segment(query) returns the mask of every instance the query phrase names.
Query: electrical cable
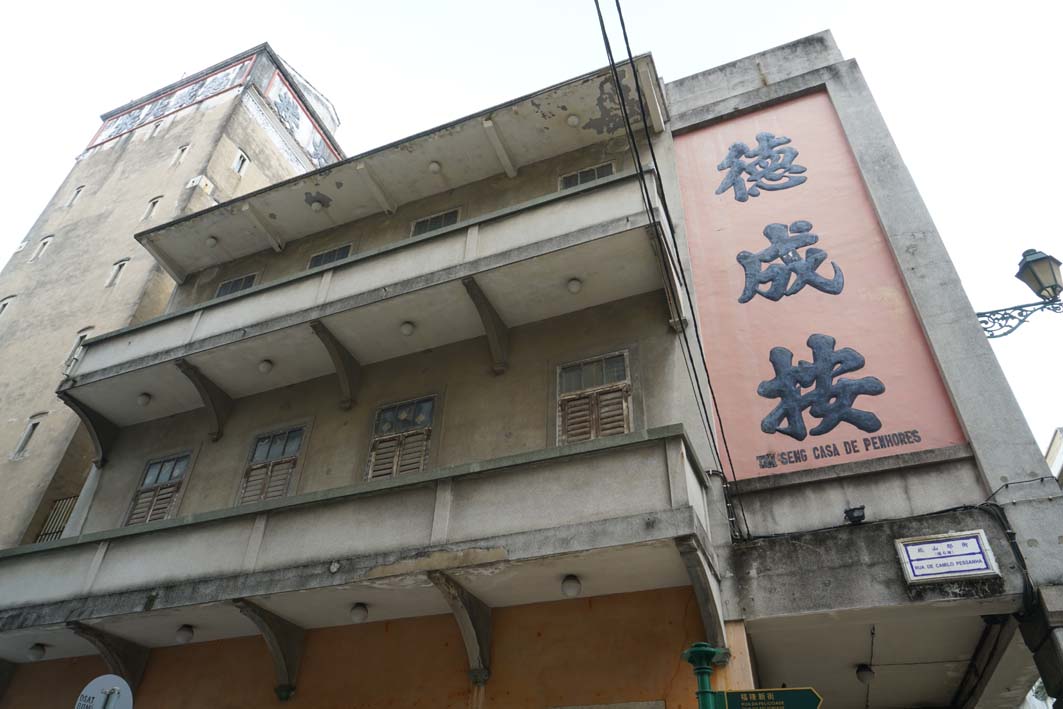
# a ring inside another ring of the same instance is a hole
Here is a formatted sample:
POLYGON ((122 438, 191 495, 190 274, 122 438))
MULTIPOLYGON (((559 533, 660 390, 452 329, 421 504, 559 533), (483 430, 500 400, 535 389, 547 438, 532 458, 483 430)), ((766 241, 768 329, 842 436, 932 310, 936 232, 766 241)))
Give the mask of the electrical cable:
MULTIPOLYGON (((686 302, 690 305, 695 338, 719 431, 719 436, 732 477, 735 499, 738 503, 747 539, 751 534, 738 484, 732 457, 727 442, 720 410, 712 385, 695 307, 695 302, 681 264, 676 264, 675 259, 680 252, 678 241, 663 187, 660 168, 653 145, 642 91, 623 16, 620 0, 615 0, 636 92, 643 130, 655 172, 657 191, 668 227, 673 248, 664 247, 669 265, 678 277, 686 296, 686 302)), ((645 209, 656 231, 659 227, 653 216, 649 191, 645 184, 645 173, 626 102, 600 5, 599 0, 594 0, 604 43, 626 130, 635 160, 645 209)), ((711 415, 687 338, 682 337, 683 349, 692 370, 691 375, 697 390, 703 422, 707 429, 718 461, 721 457, 712 432, 711 415)), ((677 302, 683 303, 680 293, 675 293, 677 302)), ((671 292, 676 286, 671 283, 665 283, 671 292)))

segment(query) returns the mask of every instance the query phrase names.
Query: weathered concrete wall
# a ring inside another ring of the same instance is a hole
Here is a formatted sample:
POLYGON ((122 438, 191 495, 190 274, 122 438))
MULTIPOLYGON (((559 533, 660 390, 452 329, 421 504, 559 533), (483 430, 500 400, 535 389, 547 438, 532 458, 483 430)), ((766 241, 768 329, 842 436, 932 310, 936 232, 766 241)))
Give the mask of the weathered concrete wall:
POLYGON ((104 470, 85 532, 120 527, 149 458, 190 450, 195 456, 179 511, 180 516, 232 506, 250 449, 256 435, 299 424, 308 425, 295 492, 321 490, 363 482, 373 419, 378 406, 430 394, 438 395, 428 467, 441 467, 550 448, 556 445, 556 368, 563 363, 626 348, 631 353, 633 420, 636 430, 683 422, 700 457, 709 445, 700 425, 678 339, 666 325, 667 311, 662 292, 654 292, 512 330, 510 370, 496 377, 487 365, 485 340, 479 338, 365 367, 357 404, 349 412, 338 409, 335 378, 331 376, 238 400, 220 442, 207 442, 207 418, 200 410, 124 429, 104 470))
MULTIPOLYGON (((662 700, 669 709, 694 707, 694 675, 679 654, 701 636, 696 604, 689 587, 493 609, 492 671, 483 706, 527 709, 662 700)), ((456 623, 449 614, 312 630, 308 632, 292 706, 375 708, 425 706, 465 709, 471 700, 467 661, 456 623)), ((137 706, 155 709, 205 706, 235 709, 275 706, 273 666, 264 642, 258 636, 152 650, 136 700, 137 706)), ((1 709, 64 709, 71 706, 82 686, 106 669, 96 657, 20 664, 0 705, 1 709)), ((726 668, 713 674, 716 686, 729 686, 726 668)))
MULTIPOLYGON (((272 282, 306 269, 312 255, 350 243, 352 255, 409 239, 414 221, 457 207, 461 221, 473 218, 559 191, 559 176, 584 168, 612 161, 615 174, 631 169, 633 164, 630 152, 611 153, 606 150, 606 141, 556 158, 521 167, 518 177, 511 179, 503 174, 452 190, 446 190, 428 198, 401 205, 394 214, 381 213, 287 244, 283 252, 278 254, 268 250, 206 270, 190 278, 176 290, 169 311, 173 312, 213 298, 221 282, 251 273, 257 273, 256 285, 272 282)), ((219 175, 230 169, 231 159, 226 163, 221 150, 217 159, 219 175)))

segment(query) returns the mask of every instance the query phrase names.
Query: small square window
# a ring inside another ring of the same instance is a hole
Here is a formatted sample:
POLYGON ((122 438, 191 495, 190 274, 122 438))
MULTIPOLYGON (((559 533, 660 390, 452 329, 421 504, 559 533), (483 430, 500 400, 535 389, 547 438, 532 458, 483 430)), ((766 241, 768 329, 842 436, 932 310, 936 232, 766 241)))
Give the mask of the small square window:
POLYGON ((561 366, 558 375, 558 440, 564 444, 631 432, 630 392, 631 388, 627 353, 620 352, 589 359, 579 362, 561 366))
POLYGON ((459 209, 453 209, 418 220, 413 225, 411 235, 417 236, 453 225, 457 223, 459 215, 459 209))
POLYGON ((243 175, 250 161, 246 154, 242 151, 238 150, 237 155, 232 166, 233 171, 239 175, 243 175))
POLYGON ((389 405, 379 409, 375 418, 367 475, 369 479, 384 478, 423 471, 429 448, 435 404, 434 396, 389 405))
POLYGON ((190 462, 190 455, 184 454, 147 463, 143 480, 133 500, 126 522, 126 526, 157 521, 170 517, 176 509, 177 499, 190 462))
POLYGON ((601 179, 612 175, 614 171, 614 167, 612 161, 560 176, 560 186, 562 190, 569 189, 601 179))
POLYGON ((351 245, 347 244, 325 252, 317 254, 311 257, 308 267, 310 269, 316 268, 346 258, 350 255, 351 245))
POLYGON ((283 497, 289 494, 304 437, 304 428, 299 427, 257 437, 251 447, 250 461, 243 477, 237 499, 237 504, 245 504, 283 497))
POLYGON ((249 274, 244 276, 226 281, 220 284, 214 297, 218 298, 251 288, 255 284, 256 274, 249 274))

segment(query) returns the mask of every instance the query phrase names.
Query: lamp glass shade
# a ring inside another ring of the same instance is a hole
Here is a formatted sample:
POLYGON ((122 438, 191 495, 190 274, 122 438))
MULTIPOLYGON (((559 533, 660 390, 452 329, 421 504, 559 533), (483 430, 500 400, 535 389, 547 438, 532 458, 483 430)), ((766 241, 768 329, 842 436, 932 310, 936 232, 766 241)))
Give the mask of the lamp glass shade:
POLYGON ((1019 270, 1016 277, 1024 283, 1041 299, 1050 300, 1059 296, 1063 290, 1063 280, 1060 269, 1061 262, 1057 259, 1040 251, 1030 249, 1023 252, 1023 257, 1019 264, 1019 270))

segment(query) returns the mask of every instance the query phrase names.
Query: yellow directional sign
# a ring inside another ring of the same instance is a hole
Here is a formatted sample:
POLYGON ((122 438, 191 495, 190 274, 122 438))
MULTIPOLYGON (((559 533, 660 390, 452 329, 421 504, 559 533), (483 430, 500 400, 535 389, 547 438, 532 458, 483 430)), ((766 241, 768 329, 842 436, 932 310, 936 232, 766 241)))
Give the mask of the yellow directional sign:
POLYGON ((812 687, 796 688, 763 689, 721 692, 725 695, 725 703, 726 709, 819 709, 823 699, 812 687))

